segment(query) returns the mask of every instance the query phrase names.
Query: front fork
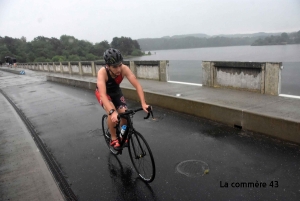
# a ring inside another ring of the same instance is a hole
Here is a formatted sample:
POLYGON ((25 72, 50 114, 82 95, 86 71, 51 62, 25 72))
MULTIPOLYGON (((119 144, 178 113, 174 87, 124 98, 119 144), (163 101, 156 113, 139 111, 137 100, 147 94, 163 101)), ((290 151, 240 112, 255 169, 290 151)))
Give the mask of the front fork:
MULTIPOLYGON (((137 144, 136 145, 133 145, 134 143, 132 140, 132 144, 133 146, 132 146, 135 157, 135 159, 139 159, 144 157, 146 154, 146 153, 141 145, 138 135, 135 135, 136 137, 137 144), (138 149, 137 150, 135 146, 137 146, 140 148, 138 149), (137 153, 139 151, 142 153, 137 153)), ((134 135, 134 131, 133 130, 132 135, 134 135)))

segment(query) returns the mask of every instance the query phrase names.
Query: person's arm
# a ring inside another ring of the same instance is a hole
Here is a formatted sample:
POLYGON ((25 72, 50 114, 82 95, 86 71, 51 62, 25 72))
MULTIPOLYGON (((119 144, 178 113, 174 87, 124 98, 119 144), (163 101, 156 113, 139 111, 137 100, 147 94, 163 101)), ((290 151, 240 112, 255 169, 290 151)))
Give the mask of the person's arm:
POLYGON ((103 103, 104 109, 108 112, 112 109, 113 109, 107 97, 106 92, 106 79, 105 81, 106 76, 106 72, 105 68, 101 68, 98 72, 97 77, 97 85, 100 96, 100 98, 103 103))
POLYGON ((148 113, 147 108, 150 106, 148 105, 147 105, 145 101, 143 89, 139 82, 138 81, 136 77, 132 72, 128 66, 124 65, 121 67, 123 68, 122 71, 124 72, 123 74, 135 88, 139 97, 143 110, 148 113))

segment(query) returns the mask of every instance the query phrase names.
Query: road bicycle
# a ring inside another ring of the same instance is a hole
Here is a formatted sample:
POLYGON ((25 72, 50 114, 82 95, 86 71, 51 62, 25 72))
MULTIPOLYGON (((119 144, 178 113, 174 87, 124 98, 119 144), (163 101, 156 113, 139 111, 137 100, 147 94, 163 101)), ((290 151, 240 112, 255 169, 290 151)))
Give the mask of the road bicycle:
MULTIPOLYGON (((132 163, 136 171, 141 179, 149 183, 153 181, 155 177, 155 165, 154 158, 152 154, 151 150, 147 142, 143 136, 139 132, 134 129, 133 124, 133 117, 136 112, 144 110, 143 108, 139 108, 135 110, 127 110, 123 113, 120 113, 118 116, 119 121, 115 127, 116 129, 116 134, 121 148, 117 150, 110 146, 111 136, 108 127, 107 121, 108 115, 104 114, 102 118, 102 128, 105 141, 108 146, 111 153, 115 155, 122 154, 122 149, 128 146, 129 154, 132 163), (123 118, 127 120, 127 127, 124 134, 120 137, 120 118, 123 118)), ((148 119, 151 115, 154 120, 152 109, 149 105, 148 111, 148 115, 143 119, 148 119)))

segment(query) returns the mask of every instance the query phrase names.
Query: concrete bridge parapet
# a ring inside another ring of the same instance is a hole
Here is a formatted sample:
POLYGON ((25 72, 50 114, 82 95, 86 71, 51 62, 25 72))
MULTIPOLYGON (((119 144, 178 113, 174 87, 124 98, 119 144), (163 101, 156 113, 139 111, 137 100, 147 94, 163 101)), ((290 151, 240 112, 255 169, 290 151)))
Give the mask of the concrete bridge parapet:
MULTIPOLYGON (((97 73, 100 68, 105 65, 105 61, 82 61, 76 62, 78 61, 72 62, 66 62, 36 63, 19 63, 18 66, 22 68, 39 71, 46 71, 56 73, 85 76, 90 76, 97 77, 97 73)), ((156 80, 159 81, 166 82, 168 81, 167 76, 167 71, 168 61, 164 60, 165 61, 124 61, 123 63, 130 68, 137 78, 142 79, 156 80)))
POLYGON ((202 78, 203 86, 214 87, 220 87, 237 89, 250 91, 257 92, 262 94, 275 95, 279 95, 281 91, 281 78, 282 62, 246 62, 224 61, 202 61, 202 78))

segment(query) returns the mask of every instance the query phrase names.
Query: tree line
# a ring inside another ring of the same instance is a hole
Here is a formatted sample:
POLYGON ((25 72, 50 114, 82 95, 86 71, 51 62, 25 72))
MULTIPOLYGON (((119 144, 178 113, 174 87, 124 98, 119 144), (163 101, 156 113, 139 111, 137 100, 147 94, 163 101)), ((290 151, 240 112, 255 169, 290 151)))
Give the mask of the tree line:
POLYGON ((194 36, 168 37, 157 38, 153 38, 137 39, 137 40, 140 45, 141 49, 145 51, 152 50, 180 49, 194 48, 211 47, 234 46, 257 45, 285 44, 292 44, 299 43, 299 32, 289 34, 285 33, 275 35, 267 34, 268 33, 247 34, 238 36, 234 35, 222 36, 223 35, 217 36, 211 36, 213 37, 205 36, 200 37, 194 36))
POLYGON ((300 31, 292 33, 288 34, 286 33, 285 32, 278 36, 273 36, 273 35, 263 38, 258 39, 251 45, 255 46, 272 45, 277 45, 294 44, 300 44, 300 31))
POLYGON ((8 56, 16 58, 17 62, 23 63, 24 62, 51 62, 74 61, 85 61, 102 60, 104 51, 110 47, 115 48, 120 50, 125 57, 130 55, 135 56, 140 56, 144 54, 144 52, 142 52, 138 42, 128 37, 114 37, 110 44, 105 40, 101 42, 94 44, 88 41, 84 40, 78 40, 73 36, 63 35, 58 39, 53 37, 49 38, 42 36, 35 37, 31 42, 27 42, 25 37, 17 38, 12 38, 7 36, 3 37, 0 36, 0 60, 3 61, 6 56, 8 56))
POLYGON ((137 40, 140 45, 142 50, 146 51, 151 50, 155 50, 178 49, 197 48, 206 47, 211 47, 234 46, 239 46, 250 45, 259 37, 235 37, 237 38, 220 36, 205 38, 203 37, 199 38, 201 37, 187 36, 189 37, 175 38, 157 38, 137 39, 137 40))

